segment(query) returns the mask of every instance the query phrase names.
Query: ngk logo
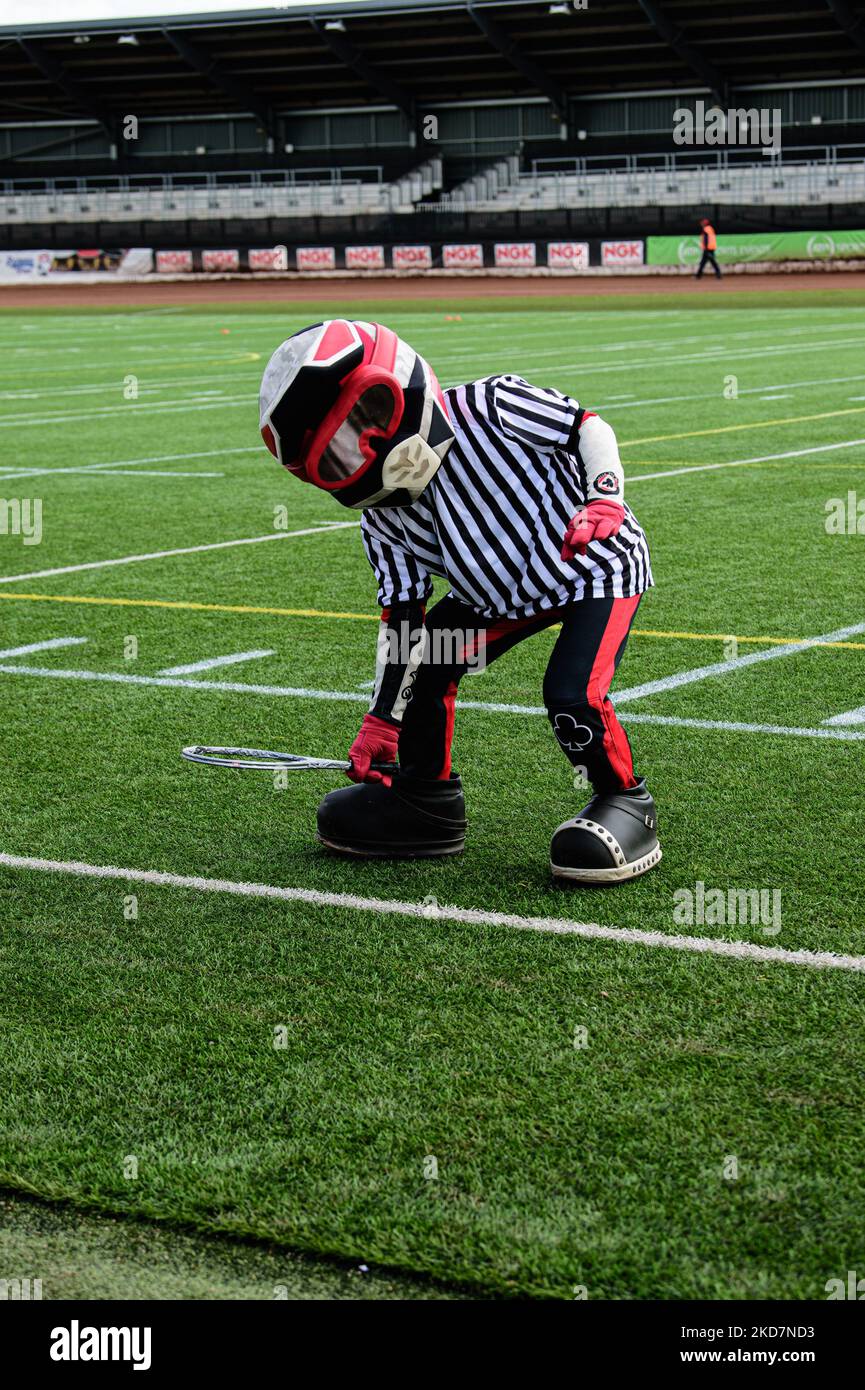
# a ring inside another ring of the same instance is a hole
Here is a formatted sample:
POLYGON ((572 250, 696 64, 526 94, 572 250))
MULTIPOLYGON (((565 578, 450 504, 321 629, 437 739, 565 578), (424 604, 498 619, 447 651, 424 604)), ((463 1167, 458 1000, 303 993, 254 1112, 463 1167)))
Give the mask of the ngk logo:
POLYGON ((432 265, 432 254, 431 247, 427 245, 415 245, 411 246, 394 246, 393 251, 393 267, 399 269, 430 269, 432 265))
POLYGON ((181 251, 157 251, 157 273, 179 273, 192 271, 193 261, 191 249, 181 251))
POLYGON ((221 249, 219 250, 205 250, 202 254, 202 266, 205 271, 236 271, 239 267, 239 251, 235 249, 221 249))
POLYGON ((482 244, 453 244, 443 246, 443 264, 445 268, 483 268, 484 262, 482 244))
POLYGON ((251 270, 287 270, 288 266, 287 257, 287 251, 284 245, 272 248, 249 249, 249 266, 251 270))
POLYGON ((328 270, 335 270, 335 247, 303 247, 297 249, 297 268, 301 270, 307 269, 328 270))
POLYGON ((589 248, 588 243, 567 242, 550 242, 547 248, 547 262, 549 267, 561 269, 583 269, 589 267, 589 248))
POLYGON ((384 269, 385 259, 383 246, 351 246, 346 248, 346 267, 350 269, 384 269))
POLYGON ((602 264, 606 266, 629 266, 642 265, 644 258, 644 244, 642 240, 632 241, 606 241, 602 243, 602 264))
POLYGON ((536 263, 536 248, 535 243, 497 243, 494 249, 495 263, 496 267, 508 267, 533 268, 536 263))

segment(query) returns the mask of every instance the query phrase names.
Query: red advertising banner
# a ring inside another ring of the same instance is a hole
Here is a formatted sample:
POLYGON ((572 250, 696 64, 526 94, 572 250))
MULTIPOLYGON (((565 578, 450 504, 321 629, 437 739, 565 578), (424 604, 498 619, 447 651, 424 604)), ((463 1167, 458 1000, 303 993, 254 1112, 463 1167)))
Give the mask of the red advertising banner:
POLYGON ((577 242, 549 242, 547 249, 547 263, 549 268, 570 270, 581 269, 587 269, 589 265, 589 243, 577 242))
POLYGON ((532 243, 496 243, 494 249, 494 260, 496 268, 534 268, 536 264, 536 244, 532 243))
POLYGON ((603 241, 601 251, 602 265, 624 267, 644 265, 644 242, 640 240, 624 240, 622 241, 603 241))
POLYGON ((238 249, 219 249, 217 250, 203 250, 202 255, 202 269, 207 272, 231 272, 239 270, 240 262, 240 254, 238 249))
POLYGON ((427 270, 432 268, 432 250, 430 245, 408 245, 404 246, 394 246, 392 253, 392 264, 394 269, 406 269, 427 270))
POLYGON ((308 270, 331 271, 335 269, 336 263, 336 254, 334 246, 327 247, 298 247, 296 253, 297 270, 308 270))
POLYGON ((443 250, 443 266, 447 269, 479 269, 484 267, 483 245, 477 244, 460 244, 444 245, 443 250))
POLYGON ((288 267, 288 260, 287 249, 284 245, 269 248, 250 249, 248 253, 248 263, 251 271, 286 271, 288 267))
POLYGON ((188 273, 193 271, 193 258, 191 250, 181 250, 177 251, 156 251, 156 265, 157 273, 188 273))
POLYGON ((357 270, 383 270, 385 266, 385 251, 382 245, 376 246, 348 246, 345 250, 346 268, 357 270))

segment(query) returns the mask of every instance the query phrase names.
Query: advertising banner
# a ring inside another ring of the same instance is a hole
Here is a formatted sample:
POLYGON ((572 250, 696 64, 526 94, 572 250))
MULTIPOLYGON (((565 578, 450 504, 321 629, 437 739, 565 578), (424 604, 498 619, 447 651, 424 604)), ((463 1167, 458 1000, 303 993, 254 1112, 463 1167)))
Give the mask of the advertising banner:
POLYGON ((494 263, 497 268, 534 268, 536 264, 536 246, 534 242, 526 243, 496 243, 494 247, 494 263))
POLYGON ((346 248, 345 253, 346 268, 356 270, 383 270, 385 266, 385 253, 383 244, 376 246, 350 246, 346 248))
POLYGON ((217 249, 213 250, 203 250, 202 255, 202 269, 207 272, 231 272, 239 270, 240 262, 240 254, 238 249, 217 249))
POLYGON ((156 256, 156 272, 162 274, 169 273, 190 273, 193 268, 193 258, 191 250, 176 250, 174 251, 157 251, 156 256))
POLYGON ((582 242, 549 242, 547 248, 547 263, 550 268, 570 270, 585 269, 589 268, 589 244, 582 242))
POLYGON ((392 264, 394 269, 404 269, 427 270, 432 268, 432 250, 430 245, 405 245, 394 247, 392 253, 392 264))
POLYGON ((250 249, 248 253, 248 263, 250 271, 286 271, 288 267, 288 257, 287 248, 283 245, 267 248, 250 249))
POLYGON ((98 249, 28 250, 0 252, 0 280, 5 282, 38 279, 70 277, 101 278, 105 276, 141 275, 150 273, 153 268, 153 252, 148 248, 133 248, 128 250, 114 249, 98 249))
POLYGON ((298 247, 296 253, 296 261, 297 269, 301 271, 307 270, 334 271, 336 264, 336 252, 334 246, 326 247, 298 247))
POLYGON ((644 262, 644 242, 640 240, 623 240, 619 241, 603 241, 601 248, 601 264, 606 267, 625 267, 642 266, 644 262))
MULTIPOLYGON (((718 236, 717 257, 721 264, 792 260, 819 261, 865 257, 865 230, 824 232, 770 232, 763 234, 726 234, 718 236)), ((649 236, 647 259, 649 265, 697 266, 702 254, 699 236, 649 236)))
POLYGON ((476 243, 472 244, 457 244, 443 245, 443 268, 448 269, 482 269, 484 265, 484 254, 482 244, 476 243))
POLYGON ((52 253, 48 251, 11 251, 9 252, 0 252, 0 280, 9 281, 45 277, 50 273, 52 261, 52 253))

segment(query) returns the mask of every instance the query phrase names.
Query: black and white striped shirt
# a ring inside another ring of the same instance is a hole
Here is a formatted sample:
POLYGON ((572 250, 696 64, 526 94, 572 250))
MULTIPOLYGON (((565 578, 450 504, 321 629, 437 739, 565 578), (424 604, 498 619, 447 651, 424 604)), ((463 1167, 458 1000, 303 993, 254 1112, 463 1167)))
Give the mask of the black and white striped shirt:
POLYGON ((555 390, 532 386, 518 377, 499 375, 445 391, 455 441, 420 498, 408 507, 365 510, 361 526, 366 553, 377 576, 379 602, 384 608, 400 602, 427 601, 432 589, 431 574, 447 578, 454 596, 485 617, 522 618, 587 597, 632 597, 653 585, 646 535, 628 507, 618 536, 589 546, 588 553, 569 562, 561 560, 562 539, 571 517, 586 501, 586 477, 579 455, 564 450, 580 410, 577 402, 555 390))

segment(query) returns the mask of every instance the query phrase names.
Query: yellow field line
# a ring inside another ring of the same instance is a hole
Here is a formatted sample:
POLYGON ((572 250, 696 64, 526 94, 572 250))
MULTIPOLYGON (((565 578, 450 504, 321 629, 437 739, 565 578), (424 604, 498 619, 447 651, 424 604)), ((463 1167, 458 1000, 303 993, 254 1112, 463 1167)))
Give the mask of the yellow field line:
MULTIPOLYGON (((379 622, 379 612, 361 613, 341 611, 249 605, 239 605, 103 596, 57 595, 29 593, 12 593, 0 591, 0 600, 60 603, 126 607, 138 607, 267 615, 274 616, 379 622)), ((734 641, 746 644, 784 645, 790 643, 803 643, 813 640, 771 636, 741 636, 730 633, 708 633, 634 628, 631 635, 661 639, 707 641, 734 641)), ((836 641, 819 644, 826 647, 865 650, 865 642, 836 641)))
POLYGON ((192 601, 177 601, 98 596, 54 595, 0 592, 0 600, 43 601, 61 603, 164 608, 171 609, 259 614, 293 617, 317 617, 335 619, 379 620, 379 613, 362 614, 347 612, 262 606, 217 604, 192 601))
MULTIPOLYGON (((645 630, 632 628, 631 634, 637 636, 672 639, 732 642, 747 644, 760 644, 775 645, 802 644, 813 639, 800 639, 789 637, 763 636, 741 636, 729 633, 725 634, 713 633, 699 633, 679 631, 645 630)), ((859 642, 836 641, 836 642, 821 643, 820 646, 865 650, 865 643, 859 642)))
POLYGON ((775 426, 832 418, 857 413, 865 413, 865 406, 848 408, 822 413, 739 424, 636 439, 619 442, 619 447, 631 447, 635 445, 689 438, 775 426))

